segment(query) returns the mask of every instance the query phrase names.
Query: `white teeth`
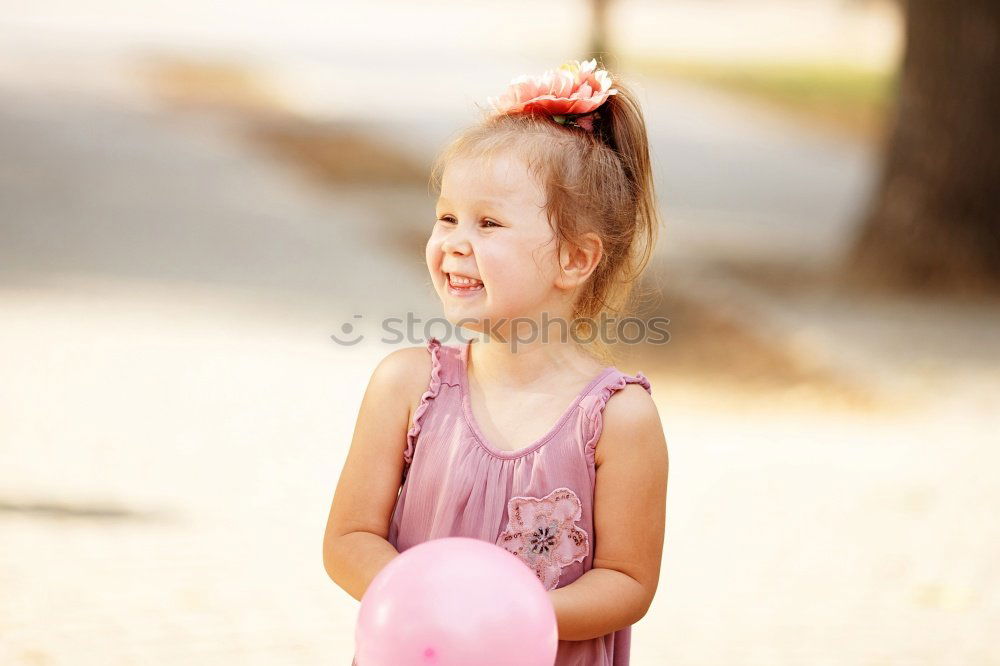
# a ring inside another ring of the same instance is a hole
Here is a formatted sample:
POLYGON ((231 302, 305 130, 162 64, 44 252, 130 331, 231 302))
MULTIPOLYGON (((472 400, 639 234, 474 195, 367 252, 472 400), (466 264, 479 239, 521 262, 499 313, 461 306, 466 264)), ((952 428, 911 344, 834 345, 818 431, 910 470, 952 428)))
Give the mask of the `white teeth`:
POLYGON ((449 278, 452 284, 470 286, 474 285, 481 284, 481 281, 479 280, 449 274, 449 278))

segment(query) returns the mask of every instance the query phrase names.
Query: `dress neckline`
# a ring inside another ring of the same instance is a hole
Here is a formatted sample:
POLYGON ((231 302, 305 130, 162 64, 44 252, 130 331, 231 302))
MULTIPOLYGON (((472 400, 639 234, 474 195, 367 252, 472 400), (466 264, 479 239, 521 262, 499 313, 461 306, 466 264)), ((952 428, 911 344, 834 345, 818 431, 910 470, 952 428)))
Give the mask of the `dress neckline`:
POLYGON ((501 449, 493 445, 483 433, 476 419, 471 407, 471 392, 469 388, 468 368, 469 349, 472 343, 471 338, 462 348, 459 356, 461 361, 459 370, 460 390, 463 414, 478 443, 488 452, 497 458, 510 459, 518 458, 531 453, 539 448, 553 437, 570 417, 584 397, 589 394, 596 385, 611 372, 615 370, 615 366, 607 366, 581 390, 552 427, 538 439, 524 447, 513 450, 501 449))

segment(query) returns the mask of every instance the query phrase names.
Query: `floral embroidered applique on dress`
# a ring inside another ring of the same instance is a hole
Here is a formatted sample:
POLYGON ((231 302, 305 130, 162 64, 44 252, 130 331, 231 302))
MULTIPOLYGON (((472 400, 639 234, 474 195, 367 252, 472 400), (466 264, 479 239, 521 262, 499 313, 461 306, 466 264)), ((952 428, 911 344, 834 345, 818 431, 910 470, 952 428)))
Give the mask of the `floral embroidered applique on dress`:
POLYGON ((519 557, 531 568, 547 590, 553 589, 557 586, 562 567, 583 560, 589 552, 590 544, 587 532, 574 524, 582 516, 582 505, 576 494, 570 489, 561 487, 542 498, 528 497, 512 497, 508 503, 508 527, 499 536, 497 544, 519 557))

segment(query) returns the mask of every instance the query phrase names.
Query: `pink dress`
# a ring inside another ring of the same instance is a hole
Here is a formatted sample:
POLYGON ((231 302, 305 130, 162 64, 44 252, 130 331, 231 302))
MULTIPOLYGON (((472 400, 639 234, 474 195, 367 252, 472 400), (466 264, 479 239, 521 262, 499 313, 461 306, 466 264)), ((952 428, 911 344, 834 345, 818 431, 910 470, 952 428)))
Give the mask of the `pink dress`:
MULTIPOLYGON (((610 397, 629 383, 638 383, 651 393, 649 381, 640 372, 630 377, 611 365, 604 368, 575 398, 552 428, 535 442, 514 452, 495 448, 482 433, 470 408, 467 369, 469 342, 459 346, 442 345, 435 337, 426 343, 433 360, 428 389, 422 396, 407 435, 402 486, 390 522, 388 540, 399 552, 430 539, 459 536, 481 539, 498 545, 521 557, 548 590, 569 585, 592 567, 596 544, 592 517, 595 480, 594 449, 601 435, 603 408, 610 397)), ((629 662, 631 626, 587 641, 559 641, 555 666, 626 666, 629 662)))

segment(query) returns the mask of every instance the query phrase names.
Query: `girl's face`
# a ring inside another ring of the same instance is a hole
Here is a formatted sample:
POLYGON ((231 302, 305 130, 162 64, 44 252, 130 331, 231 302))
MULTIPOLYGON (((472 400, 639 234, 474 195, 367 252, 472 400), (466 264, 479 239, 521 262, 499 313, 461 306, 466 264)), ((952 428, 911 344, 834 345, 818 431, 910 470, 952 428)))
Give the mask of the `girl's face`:
POLYGON ((492 327, 502 318, 531 317, 537 320, 545 310, 550 317, 561 316, 558 309, 565 295, 555 284, 559 274, 553 232, 546 217, 544 191, 528 172, 524 163, 514 156, 496 155, 491 164, 463 158, 451 160, 442 174, 441 192, 436 207, 437 220, 426 247, 426 260, 434 286, 443 303, 446 317, 454 324, 465 317, 476 321, 463 324, 474 330, 481 330, 479 321, 487 317, 492 327), (477 280, 472 287, 456 283, 462 276, 477 280))

